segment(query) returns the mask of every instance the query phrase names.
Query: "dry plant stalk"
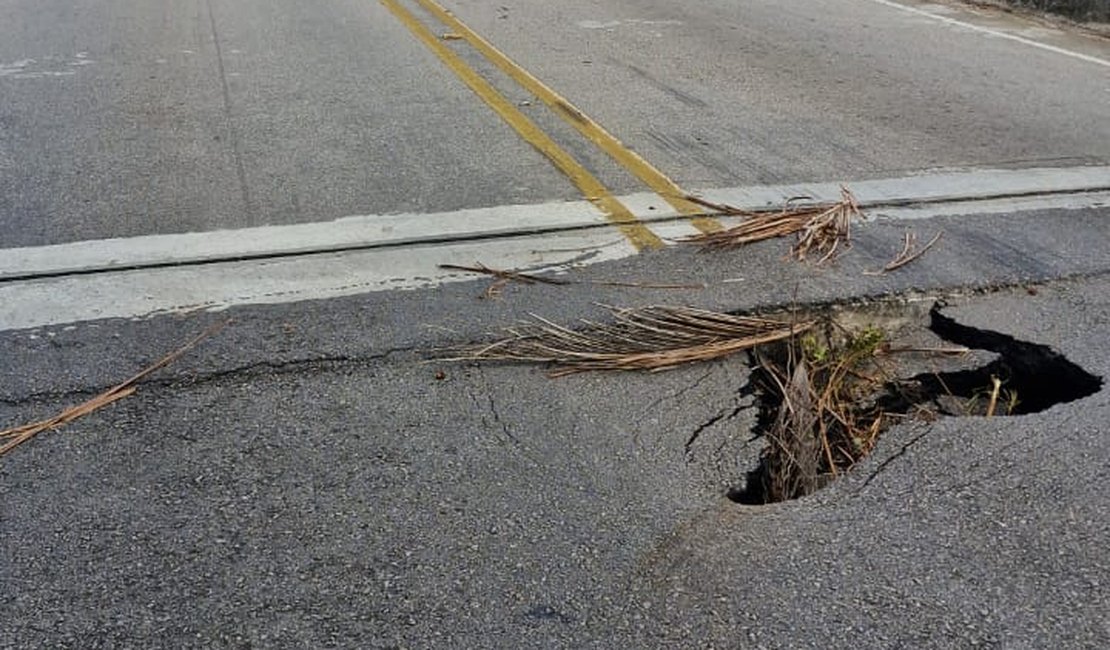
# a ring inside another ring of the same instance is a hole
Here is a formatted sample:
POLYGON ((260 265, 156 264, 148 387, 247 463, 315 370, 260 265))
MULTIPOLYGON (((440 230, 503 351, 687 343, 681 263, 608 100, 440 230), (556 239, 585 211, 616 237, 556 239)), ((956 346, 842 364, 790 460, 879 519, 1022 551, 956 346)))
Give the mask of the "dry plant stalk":
POLYGON ((796 235, 797 239, 792 249, 792 255, 801 262, 811 254, 820 255, 819 264, 834 258, 843 244, 850 245, 850 226, 853 217, 863 217, 859 206, 853 194, 847 188, 841 187, 841 201, 834 204, 793 208, 789 203, 779 212, 774 213, 745 211, 728 205, 712 203, 696 197, 688 196, 688 200, 726 215, 744 217, 739 225, 717 232, 700 234, 684 240, 711 249, 731 249, 767 239, 796 235))
POLYGON ((864 271, 864 275, 879 275, 896 270, 907 265, 920 258, 938 242, 943 235, 943 231, 939 231, 924 247, 917 249, 917 238, 915 233, 909 232, 905 233, 903 240, 903 249, 895 258, 881 269, 876 271, 864 271))
POLYGON ((577 282, 580 284, 585 284, 597 286, 603 286, 648 289, 679 290, 698 290, 707 288, 704 283, 692 283, 688 284, 680 283, 664 283, 617 281, 590 280, 585 280, 577 282))
POLYGON ((473 267, 469 266, 450 264, 442 264, 438 265, 440 269, 458 270, 475 273, 490 275, 497 279, 487 288, 484 296, 490 300, 500 296, 505 285, 513 281, 525 284, 538 284, 561 285, 571 284, 568 280, 552 278, 519 272, 488 268, 479 262, 473 267))
POLYGON ((554 377, 587 371, 632 370, 660 371, 684 364, 715 359, 764 344, 788 339, 813 327, 813 322, 791 323, 759 318, 739 316, 697 309, 660 306, 626 309, 607 307, 614 315, 614 322, 606 324, 583 320, 581 329, 574 330, 533 315, 536 322, 504 330, 506 336, 491 344, 460 349, 448 361, 490 360, 554 363, 558 366, 550 375, 554 377))
POLYGON ((964 346, 892 346, 888 344, 884 344, 876 350, 876 355, 911 354, 925 354, 947 356, 957 356, 969 354, 971 352, 971 348, 964 346))
POLYGON ((175 351, 165 356, 128 379, 84 402, 64 410, 52 418, 0 431, 0 440, 7 440, 0 448, 0 457, 42 432, 59 427, 133 394, 137 389, 136 384, 144 378, 175 361, 202 341, 218 332, 228 325, 231 321, 223 321, 208 328, 175 351))
POLYGON ((574 284, 586 284, 590 285, 650 289, 705 289, 705 284, 647 283, 641 282, 606 281, 600 280, 573 280, 543 276, 516 271, 491 268, 479 262, 472 266, 449 264, 438 264, 440 269, 457 270, 493 276, 497 280, 484 292, 487 298, 497 298, 506 284, 513 281, 525 284, 543 284, 563 286, 574 284))
POLYGON ((1002 384, 1001 380, 996 376, 991 376, 992 387, 986 412, 985 417, 993 417, 996 410, 1002 384))
POLYGON ((474 273, 490 275, 500 279, 520 282, 526 284, 534 284, 538 283, 556 285, 566 285, 572 283, 568 280, 548 277, 513 271, 494 269, 477 262, 474 266, 470 266, 450 264, 438 264, 439 268, 450 270, 459 270, 474 273))

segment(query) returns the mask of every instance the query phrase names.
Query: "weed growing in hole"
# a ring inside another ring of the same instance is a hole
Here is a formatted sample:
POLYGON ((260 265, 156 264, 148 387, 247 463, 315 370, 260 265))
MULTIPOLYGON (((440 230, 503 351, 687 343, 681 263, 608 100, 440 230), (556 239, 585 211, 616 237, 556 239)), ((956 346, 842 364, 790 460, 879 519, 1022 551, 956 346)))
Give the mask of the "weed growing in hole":
POLYGON ((765 414, 771 423, 766 432, 768 443, 764 450, 759 475, 761 493, 766 503, 809 495, 871 453, 888 416, 877 404, 875 396, 891 379, 891 374, 882 361, 881 354, 888 337, 883 330, 870 326, 854 332, 836 329, 830 323, 823 332, 812 330, 797 342, 789 341, 770 351, 756 351, 755 356, 764 392, 775 396, 778 406, 775 412, 765 414))

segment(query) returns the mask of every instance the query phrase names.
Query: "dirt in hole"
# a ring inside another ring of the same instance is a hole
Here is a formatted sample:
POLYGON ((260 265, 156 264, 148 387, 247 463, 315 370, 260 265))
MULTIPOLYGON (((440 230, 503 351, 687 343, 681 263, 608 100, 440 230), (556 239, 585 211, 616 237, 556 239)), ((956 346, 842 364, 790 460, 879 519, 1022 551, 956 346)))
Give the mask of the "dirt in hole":
POLYGON ((869 454, 885 430, 897 422, 915 419, 930 421, 942 416, 1000 416, 1036 413, 1055 405, 1087 397, 1100 390, 1102 381, 1047 346, 1018 340, 1008 335, 962 325, 934 306, 923 314, 842 313, 825 317, 823 331, 752 353, 753 383, 760 410, 756 433, 766 440, 758 466, 748 474, 745 483, 727 494, 735 503, 758 505, 802 497, 819 490, 869 454))

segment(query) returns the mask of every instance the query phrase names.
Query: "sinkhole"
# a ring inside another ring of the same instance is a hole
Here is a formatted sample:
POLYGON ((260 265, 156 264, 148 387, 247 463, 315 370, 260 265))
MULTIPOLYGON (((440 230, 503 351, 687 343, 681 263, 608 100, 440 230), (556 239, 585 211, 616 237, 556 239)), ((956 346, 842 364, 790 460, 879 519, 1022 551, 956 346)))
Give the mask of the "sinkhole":
MULTIPOLYGON (((759 411, 755 433, 765 441, 758 463, 741 484, 728 492, 729 499, 744 505, 759 505, 803 497, 822 488, 871 453, 883 432, 893 425, 906 420, 931 421, 939 417, 998 417, 1026 415, 1089 396, 1099 391, 1104 382, 1046 345, 1019 340, 1006 334, 964 325, 943 313, 939 303, 927 311, 926 322, 911 317, 897 334, 873 325, 853 329, 826 317, 823 332, 751 352, 752 377, 747 390, 755 394, 759 411)), ((875 314, 856 313, 856 322, 865 322, 875 314)))

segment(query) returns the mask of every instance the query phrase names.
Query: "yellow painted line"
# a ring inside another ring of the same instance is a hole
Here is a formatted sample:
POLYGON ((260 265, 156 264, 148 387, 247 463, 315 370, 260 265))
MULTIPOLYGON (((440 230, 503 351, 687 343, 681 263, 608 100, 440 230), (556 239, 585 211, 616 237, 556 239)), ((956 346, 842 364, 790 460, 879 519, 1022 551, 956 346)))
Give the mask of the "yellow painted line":
POLYGON ((468 65, 412 14, 395 0, 380 0, 400 21, 476 94, 523 138, 552 162, 576 185, 586 198, 599 208, 620 230, 638 250, 664 248, 664 242, 645 225, 625 206, 611 194, 603 184, 468 65))
POLYGON ((446 9, 433 0, 415 0, 418 4, 451 28, 503 72, 542 101, 574 128, 647 185, 683 215, 693 216, 692 224, 703 232, 715 232, 721 230, 721 225, 714 219, 703 216, 705 212, 704 208, 685 199, 687 193, 674 181, 633 151, 576 107, 526 70, 517 64, 446 9))

